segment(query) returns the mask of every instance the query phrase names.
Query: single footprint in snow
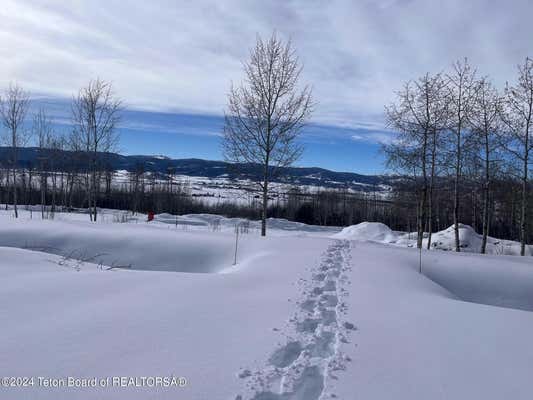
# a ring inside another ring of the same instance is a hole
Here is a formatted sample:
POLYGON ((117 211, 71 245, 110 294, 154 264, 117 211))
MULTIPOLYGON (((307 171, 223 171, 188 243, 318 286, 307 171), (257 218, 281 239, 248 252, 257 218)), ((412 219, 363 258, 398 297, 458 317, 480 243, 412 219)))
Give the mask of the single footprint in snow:
POLYGON ((276 367, 281 368, 286 367, 294 362, 300 355, 303 349, 300 343, 296 341, 288 343, 284 346, 276 350, 269 358, 269 362, 276 367))
POLYGON ((336 322, 336 312, 333 310, 323 310, 321 311, 322 319, 322 323, 325 325, 330 325, 336 322))
POLYGON ((323 273, 318 273, 313 276, 313 280, 318 281, 323 281, 325 279, 326 275, 323 273))
POLYGON ((328 277, 331 278, 338 278, 340 275, 340 271, 336 269, 331 269, 333 270, 328 271, 328 277))
POLYGON ((324 379, 318 366, 311 366, 305 368, 300 378, 296 383, 293 391, 281 394, 270 392, 271 391, 257 393, 252 400, 318 400, 320 397, 324 389, 324 379))
POLYGON ((325 305, 329 307, 333 307, 337 306, 338 302, 338 300, 337 296, 329 294, 324 294, 321 299, 325 302, 325 305))
POLYGON ((313 333, 317 328, 320 321, 316 319, 311 318, 307 318, 301 322, 297 323, 296 329, 298 332, 302 332, 313 333))
POLYGON ((316 304, 317 303, 313 300, 309 299, 310 300, 305 300, 305 301, 301 303, 300 307, 304 310, 310 312, 312 312, 316 304))
POLYGON ((315 357, 326 358, 332 355, 334 351, 333 347, 333 343, 335 338, 335 334, 333 332, 323 331, 320 336, 316 337, 315 343, 309 346, 308 347, 310 351, 312 356, 315 357))
POLYGON ((336 285, 335 281, 327 281, 324 286, 323 290, 326 291, 335 291, 336 289, 336 285))

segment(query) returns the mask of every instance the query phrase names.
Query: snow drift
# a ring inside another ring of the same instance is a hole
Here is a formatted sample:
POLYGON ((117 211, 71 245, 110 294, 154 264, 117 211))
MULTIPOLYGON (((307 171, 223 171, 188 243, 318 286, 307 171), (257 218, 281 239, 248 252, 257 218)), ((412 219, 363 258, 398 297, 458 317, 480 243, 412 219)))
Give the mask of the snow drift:
POLYGON ((381 242, 388 243, 396 241, 398 237, 389 227, 382 223, 372 222, 362 222, 362 223, 344 228, 342 231, 332 236, 333 238, 340 239, 381 242))
MULTIPOLYGON (((481 251, 482 239, 482 235, 478 234, 471 226, 463 224, 459 224, 459 234, 461 250, 467 252, 479 253, 481 251)), ((487 246, 486 250, 487 254, 508 255, 520 255, 520 244, 514 241, 497 239, 489 236, 487 239, 487 246)), ((455 250, 455 240, 454 225, 442 231, 433 234, 431 247, 436 249, 445 250, 455 250)), ((532 246, 526 246, 526 255, 533 255, 532 246)), ((424 239, 424 243, 427 247, 427 239, 424 239)))
MULTIPOLYGON (((344 228, 342 231, 331 236, 331 238, 361 241, 369 241, 411 247, 416 246, 416 233, 410 233, 393 231, 387 226, 381 223, 373 222, 364 222, 359 224, 344 228)), ((462 252, 480 253, 482 240, 482 235, 478 234, 471 226, 463 224, 459 224, 459 230, 460 244, 462 252)), ((487 244, 486 253, 497 255, 520 255, 520 244, 514 241, 497 239, 489 236, 487 239, 487 244)), ((451 251, 455 249, 455 238, 454 227, 450 226, 449 228, 432 234, 431 248, 440 250, 451 251)), ((526 255, 533 255, 533 246, 526 246, 526 255)), ((423 247, 427 248, 428 234, 424 232, 423 247)))
MULTIPOLYGON (((32 209, 33 217, 27 210, 21 209, 19 219, 9 218, 9 212, 0 211, 0 216, 5 220, 0 225, 0 246, 13 247, 40 251, 78 260, 114 267, 133 269, 184 272, 213 273, 225 271, 233 265, 235 252, 235 227, 239 225, 241 234, 239 240, 238 259, 241 263, 256 256, 261 252, 264 245, 258 235, 260 222, 209 214, 194 214, 178 216, 164 213, 156 215, 154 222, 146 223, 146 216, 141 214, 134 216, 125 211, 101 209, 98 223, 89 223, 87 214, 75 213, 57 213, 54 220, 41 220, 39 210, 35 205, 32 209)), ((272 218, 267 220, 269 235, 286 236, 328 236, 340 228, 313 226, 281 219, 272 218)))
POLYGON ((16 220, 0 226, 0 246, 15 247, 41 251, 74 259, 87 261, 108 266, 147 270, 211 273, 220 271, 233 265, 234 239, 227 235, 221 236, 208 232, 184 232, 133 224, 96 224, 77 222, 76 224, 60 221, 16 220))

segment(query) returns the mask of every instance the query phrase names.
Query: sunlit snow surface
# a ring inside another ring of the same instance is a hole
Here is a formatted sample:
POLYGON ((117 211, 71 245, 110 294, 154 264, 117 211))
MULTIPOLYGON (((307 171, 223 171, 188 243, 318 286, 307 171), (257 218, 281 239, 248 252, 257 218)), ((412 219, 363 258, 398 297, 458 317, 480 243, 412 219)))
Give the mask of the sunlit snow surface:
MULTIPOLYGON (((37 206, 32 213, 22 209, 20 219, 14 220, 11 210, 0 212, 0 316, 2 323, 0 346, 0 370, 3 376, 64 377, 90 378, 179 376, 188 378, 185 387, 100 387, 92 388, 0 387, 0 398, 17 399, 264 399, 476 399, 531 399, 533 368, 533 258, 505 255, 499 250, 490 255, 433 250, 422 252, 422 275, 418 273, 420 257, 409 234, 390 231, 386 226, 367 224, 346 229, 309 226, 281 220, 269 220, 269 237, 259 238, 259 223, 208 215, 157 215, 155 222, 146 223, 146 215, 132 216, 125 212, 104 210, 98 223, 90 223, 86 214, 57 213, 53 219, 41 220, 37 206), (235 254, 235 225, 239 230, 237 264, 233 266, 235 254)), ((475 249, 478 237, 463 226, 465 249, 475 249)), ((448 246, 448 232, 432 235, 441 248, 448 246)), ((501 242, 513 250, 517 243, 501 242)))

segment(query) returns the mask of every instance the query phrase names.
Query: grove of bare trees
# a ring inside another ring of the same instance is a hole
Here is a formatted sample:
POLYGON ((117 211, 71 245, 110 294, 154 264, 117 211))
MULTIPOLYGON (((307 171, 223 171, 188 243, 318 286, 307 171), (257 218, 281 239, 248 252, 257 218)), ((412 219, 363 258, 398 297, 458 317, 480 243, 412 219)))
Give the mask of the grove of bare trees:
POLYGON ((533 61, 527 57, 524 63, 518 67, 518 76, 515 84, 508 84, 502 93, 497 90, 488 77, 480 77, 466 59, 453 64, 449 73, 427 74, 420 79, 408 82, 396 95, 396 101, 385 109, 389 127, 398 133, 397 139, 384 147, 388 166, 404 177, 404 190, 396 194, 416 198, 417 244, 420 249, 425 238, 430 249, 432 241, 431 233, 435 228, 434 214, 440 206, 452 211, 456 252, 461 251, 460 224, 470 221, 475 228, 481 219, 482 242, 480 252, 485 253, 489 231, 497 229, 489 222, 503 217, 508 208, 509 194, 494 190, 495 183, 504 184, 521 194, 517 205, 513 199, 512 220, 507 222, 513 231, 518 223, 521 255, 525 254, 526 243, 531 239, 531 230, 530 179, 528 173, 531 167, 533 100, 533 61), (448 194, 436 199, 435 183, 439 185, 439 192, 448 194))
POLYGON ((521 255, 524 255, 525 249, 526 237, 528 233, 528 228, 527 223, 528 219, 529 191, 530 182, 528 173, 532 163, 531 155, 533 147, 533 60, 527 57, 524 63, 518 67, 518 79, 514 85, 508 84, 505 89, 504 100, 504 104, 503 121, 505 125, 506 141, 505 149, 517 163, 516 167, 517 173, 521 182, 521 199, 520 224, 521 246, 521 255))
POLYGON ((18 217, 18 206, 20 194, 26 204, 32 204, 31 199, 35 184, 33 178, 38 175, 37 185, 40 194, 41 216, 45 218, 45 204, 51 204, 50 209, 46 213, 46 217, 53 217, 57 205, 72 206, 76 183, 84 182, 84 199, 81 205, 87 207, 91 221, 96 221, 99 193, 106 166, 102 162, 102 153, 115 150, 118 139, 116 127, 120 118, 121 102, 114 94, 110 83, 98 79, 89 82, 88 86, 81 89, 72 102, 72 131, 67 133, 54 130, 54 122, 43 108, 39 108, 32 116, 28 115, 30 108, 30 95, 18 85, 12 83, 6 91, 4 96, 0 96, 0 120, 3 126, 5 142, 10 149, 9 156, 1 161, 5 172, 5 183, 4 188, 10 194, 5 196, 5 204, 13 203, 14 217, 18 217), (27 145, 31 139, 39 149, 38 162, 34 165, 28 165, 22 169, 18 159, 19 149, 27 145), (65 151, 70 151, 71 157, 64 159, 65 151))

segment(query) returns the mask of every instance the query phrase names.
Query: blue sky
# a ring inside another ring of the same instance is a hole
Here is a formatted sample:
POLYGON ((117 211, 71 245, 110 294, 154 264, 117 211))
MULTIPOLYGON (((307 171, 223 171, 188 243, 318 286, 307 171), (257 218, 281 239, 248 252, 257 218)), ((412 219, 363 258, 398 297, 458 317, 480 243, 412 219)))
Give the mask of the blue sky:
MULTIPOLYGON (((123 154, 163 155, 175 158, 200 158, 216 160, 221 159, 220 142, 223 123, 223 117, 218 115, 175 113, 125 109, 122 113, 119 129, 120 141, 117 151, 123 154)), ((383 173, 382 158, 379 151, 380 145, 376 138, 376 131, 361 128, 356 129, 310 123, 303 131, 300 140, 306 148, 303 157, 297 162, 296 166, 316 166, 341 171, 351 171, 368 174, 383 173)), ((40 98, 33 100, 30 113, 36 112, 39 108, 43 108, 55 123, 56 129, 60 132, 70 131, 70 101, 65 99, 40 98)), ((383 140, 387 140, 392 135, 383 133, 383 140)))
MULTIPOLYGON (((379 144, 392 140, 384 125, 383 110, 406 81, 431 72, 441 72, 466 55, 481 75, 490 75, 498 87, 515 78, 517 65, 527 56, 533 56, 531 48, 533 4, 530 0, 446 0, 293 0, 289 1, 207 0, 163 0, 139 1, 99 0, 1 0, 0 18, 0 91, 15 81, 34 96, 56 100, 48 104, 58 115, 66 100, 96 77, 110 82, 128 109, 123 118, 121 149, 124 153, 164 154, 174 157, 197 157, 220 159, 219 143, 220 125, 231 83, 243 81, 242 61, 247 58, 258 34, 266 36, 275 31, 285 40, 290 38, 303 66, 302 82, 312 85, 316 108, 309 127, 301 137, 307 149, 299 164, 366 173, 383 172, 379 144)), ((56 121, 65 124, 68 118, 64 115, 56 121)))
MULTIPOLYGON (((183 114, 158 114, 142 112, 127 113, 148 123, 155 122, 159 124, 156 130, 149 126, 127 127, 121 128, 121 144, 122 152, 128 154, 161 154, 176 158, 190 158, 221 159, 220 134, 223 124, 223 118, 219 116, 191 115, 183 114)), ((305 145, 305 151, 302 157, 295 165, 300 166, 319 166, 325 168, 342 171, 351 171, 370 174, 383 172, 378 143, 351 139, 344 128, 310 125, 303 132, 300 140, 305 145)), ((355 135, 363 132, 354 131, 355 135)))

